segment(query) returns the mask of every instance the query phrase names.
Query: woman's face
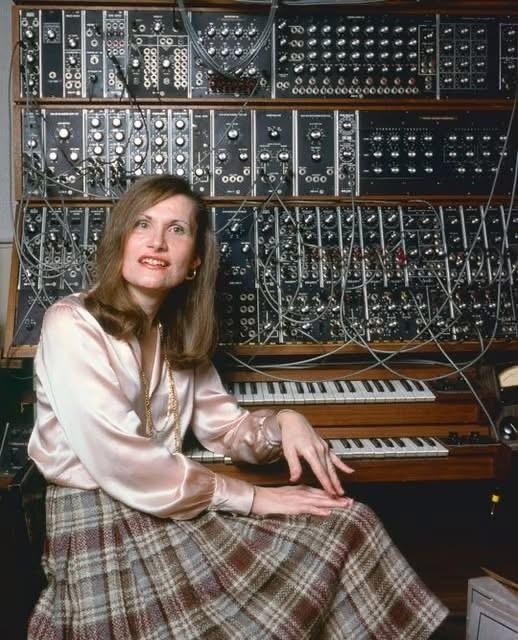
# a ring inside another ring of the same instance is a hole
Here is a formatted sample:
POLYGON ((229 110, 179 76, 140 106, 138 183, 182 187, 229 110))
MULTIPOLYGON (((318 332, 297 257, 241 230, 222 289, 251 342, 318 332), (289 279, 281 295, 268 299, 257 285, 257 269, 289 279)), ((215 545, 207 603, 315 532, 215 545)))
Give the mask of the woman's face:
POLYGON ((135 223, 126 240, 123 254, 122 273, 135 300, 139 302, 141 297, 163 299, 170 290, 183 282, 188 272, 196 268, 201 262, 197 256, 195 248, 197 224, 196 219, 196 204, 186 195, 174 195, 154 205, 136 217, 135 223))

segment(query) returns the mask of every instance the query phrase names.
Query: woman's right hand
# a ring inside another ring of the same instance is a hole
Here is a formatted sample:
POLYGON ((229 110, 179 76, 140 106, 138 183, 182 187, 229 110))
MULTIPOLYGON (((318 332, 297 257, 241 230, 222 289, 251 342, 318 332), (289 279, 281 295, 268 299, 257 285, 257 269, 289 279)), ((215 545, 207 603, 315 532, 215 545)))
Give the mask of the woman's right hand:
POLYGON ((258 515, 299 514, 309 514, 319 516, 329 516, 333 509, 349 507, 353 502, 352 498, 339 496, 333 497, 321 489, 302 485, 294 486, 272 487, 255 486, 255 495, 250 513, 258 515))

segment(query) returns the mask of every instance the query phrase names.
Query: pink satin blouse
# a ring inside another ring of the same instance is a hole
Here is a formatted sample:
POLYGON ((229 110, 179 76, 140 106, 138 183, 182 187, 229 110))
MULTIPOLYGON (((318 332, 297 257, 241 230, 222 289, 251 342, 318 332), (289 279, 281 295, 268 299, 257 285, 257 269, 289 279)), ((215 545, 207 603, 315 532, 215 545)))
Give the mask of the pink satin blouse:
MULTIPOLYGON (((110 495, 133 508, 161 517, 190 519, 208 508, 246 514, 250 512, 253 499, 253 485, 213 472, 201 464, 171 450, 173 438, 166 414, 168 393, 167 373, 157 344, 150 383, 151 412, 157 435, 148 438, 144 433, 145 411, 140 375, 140 348, 137 339, 128 342, 117 339, 106 333, 83 305, 83 294, 74 294, 55 303, 45 314, 40 341, 35 360, 35 385, 37 397, 37 412, 35 426, 29 442, 29 454, 46 479, 55 484, 87 489, 100 487, 110 495)), ((260 463, 270 462, 278 458, 281 452, 280 430, 275 413, 268 411, 249 412, 239 407, 232 396, 226 392, 213 365, 208 363, 195 369, 174 371, 179 409, 179 421, 182 438, 190 426, 199 440, 209 450, 231 456, 233 460, 260 463)))

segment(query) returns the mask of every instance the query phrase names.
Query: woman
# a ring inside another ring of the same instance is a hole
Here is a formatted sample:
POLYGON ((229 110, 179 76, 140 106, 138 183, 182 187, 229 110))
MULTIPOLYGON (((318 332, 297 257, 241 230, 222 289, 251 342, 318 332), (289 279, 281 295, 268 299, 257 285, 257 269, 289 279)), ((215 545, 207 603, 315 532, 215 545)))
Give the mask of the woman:
POLYGON ((225 391, 208 357, 213 347, 213 295, 217 264, 215 244, 204 205, 184 181, 168 175, 139 179, 114 208, 98 253, 97 285, 87 294, 74 294, 54 304, 46 313, 36 360, 37 419, 28 452, 49 482, 47 498, 47 548, 43 564, 49 581, 34 611, 29 626, 29 639, 230 640, 326 638, 427 638, 445 615, 445 609, 428 592, 392 544, 372 511, 344 496, 336 470, 348 473, 352 470, 335 457, 301 414, 291 411, 244 411, 225 391), (301 477, 300 458, 306 459, 323 488, 296 486, 264 488, 214 473, 181 454, 181 442, 189 426, 205 447, 244 462, 269 462, 285 455, 293 483, 301 477))

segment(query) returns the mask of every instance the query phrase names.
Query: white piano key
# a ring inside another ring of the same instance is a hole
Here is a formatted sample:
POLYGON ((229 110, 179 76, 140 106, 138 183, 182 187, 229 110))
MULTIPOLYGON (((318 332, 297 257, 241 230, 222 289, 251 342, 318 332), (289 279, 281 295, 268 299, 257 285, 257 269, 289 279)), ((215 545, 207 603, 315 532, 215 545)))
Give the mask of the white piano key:
POLYGON ((381 387, 383 391, 380 400, 384 402, 395 402, 396 395, 395 391, 391 391, 388 386, 384 380, 378 380, 377 382, 381 387))
POLYGON ((407 437, 402 437, 401 439, 405 444, 409 451, 411 456, 418 456, 422 454, 422 448, 419 447, 413 442, 411 438, 407 437))
POLYGON ((297 387, 295 382, 289 381, 285 383, 290 395, 290 403, 301 404, 305 403, 304 395, 297 387))
POLYGON ((364 402, 364 398, 363 389, 359 389, 357 384, 356 386, 353 381, 349 380, 340 380, 339 383, 344 389, 344 393, 345 399, 343 400, 347 403, 360 403, 364 402))
POLYGON ((411 380, 407 380, 406 383, 412 387, 412 396, 413 400, 418 401, 427 401, 435 399, 435 396, 431 392, 425 384, 420 381, 411 380))
POLYGON ((435 400, 435 396, 433 393, 425 383, 419 380, 419 381, 414 380, 412 383, 414 386, 418 388, 418 392, 420 396, 421 400, 427 401, 431 401, 435 400))
POLYGON ((317 388, 316 383, 312 382, 301 382, 302 387, 306 398, 308 403, 315 404, 317 403, 316 394, 317 388))
POLYGON ((290 402, 293 395, 291 390, 287 381, 279 381, 278 386, 280 390, 280 392, 283 398, 288 398, 288 402, 289 400, 290 402))
POLYGON ((253 403, 256 399, 253 394, 252 391, 251 387, 250 382, 245 382, 244 385, 244 394, 242 398, 241 402, 251 404, 249 403, 253 403))
POLYGON ((378 457, 381 452, 377 452, 374 446, 369 439, 365 438, 350 438, 351 447, 355 450, 355 456, 360 457, 378 457))
POLYGON ((313 385, 315 390, 313 395, 314 399, 314 402, 318 404, 322 404, 326 403, 326 398, 325 387, 321 381, 313 383, 313 385))
POLYGON ((354 387, 356 391, 354 395, 354 401, 357 402, 363 403, 367 402, 368 397, 368 393, 362 382, 363 381, 350 381, 354 387))
POLYGON ((393 439, 389 437, 380 438, 382 445, 385 448, 387 457, 398 457, 398 449, 399 449, 393 439))
POLYGON ((338 439, 337 438, 338 446, 340 449, 340 458, 355 458, 359 457, 358 454, 358 448, 352 445, 350 438, 342 438, 338 439))
POLYGON ((433 437, 429 436, 425 436, 424 439, 427 446, 434 452, 433 455, 448 455, 448 449, 437 439, 433 437))
POLYGON ((301 391, 304 399, 304 402, 308 404, 316 404, 317 402, 315 395, 315 387, 314 383, 310 382, 303 381, 299 381, 294 384, 299 392, 301 391))
POLYGON ((193 447, 188 449, 183 452, 185 456, 190 458, 196 461, 204 463, 220 463, 231 464, 231 458, 222 454, 213 452, 206 449, 200 445, 197 445, 193 447))
POLYGON ((338 395, 338 391, 335 386, 333 381, 327 380, 323 382, 327 395, 328 399, 328 403, 337 403, 341 402, 338 395))
POLYGON ((263 386, 258 384, 257 382, 249 382, 250 388, 250 392, 253 399, 252 403, 264 404, 264 397, 263 386))
POLYGON ((401 380, 394 380, 393 383, 396 389, 399 396, 399 402, 411 402, 413 399, 411 390, 407 390, 403 384, 401 380))
POLYGON ((415 450, 414 446, 410 446, 411 442, 407 439, 400 437, 393 437, 392 439, 396 446, 398 451, 397 455, 403 457, 415 455, 415 450))
POLYGON ((344 446, 343 442, 339 439, 331 439, 329 442, 331 446, 332 451, 339 457, 346 457, 349 452, 348 448, 344 446))
POLYGON ((274 404, 284 404, 288 401, 287 400, 286 394, 282 392, 281 386, 279 381, 273 381, 272 383, 274 388, 274 392, 273 399, 274 404))
POLYGON ((439 450, 437 447, 431 446, 425 442, 424 438, 419 436, 415 436, 410 439, 416 447, 416 452, 418 456, 432 456, 439 455, 439 450))
POLYGON ((273 404, 274 393, 274 389, 273 385, 269 382, 265 382, 267 383, 261 383, 263 391, 263 395, 265 403, 266 404, 273 404))
POLYGON ((368 439, 373 447, 373 452, 375 456, 380 457, 384 457, 388 456, 389 452, 388 453, 387 447, 383 446, 383 444, 380 438, 373 437, 368 439))

